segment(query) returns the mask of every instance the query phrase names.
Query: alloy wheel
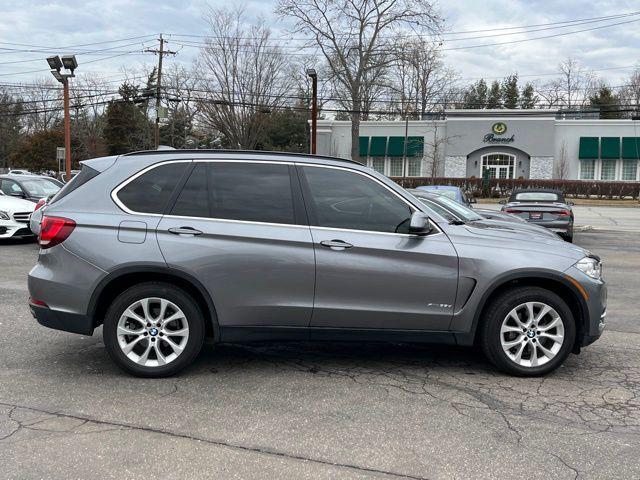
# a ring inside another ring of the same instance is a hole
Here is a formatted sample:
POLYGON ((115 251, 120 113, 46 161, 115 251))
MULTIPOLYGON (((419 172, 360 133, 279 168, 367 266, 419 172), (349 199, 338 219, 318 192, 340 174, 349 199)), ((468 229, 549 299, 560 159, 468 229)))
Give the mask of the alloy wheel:
POLYGON ((533 301, 520 304, 511 310, 503 320, 500 330, 500 338, 502 349, 509 359, 521 367, 538 367, 544 365, 555 357, 562 347, 565 337, 564 321, 554 308, 542 302, 533 301))
POLYGON ((187 318, 181 309, 174 302, 161 298, 150 297, 137 300, 124 310, 118 322, 117 329, 117 338, 120 349, 129 359, 139 365, 147 367, 159 367, 170 363, 180 356, 186 347, 189 336, 189 330, 187 318))

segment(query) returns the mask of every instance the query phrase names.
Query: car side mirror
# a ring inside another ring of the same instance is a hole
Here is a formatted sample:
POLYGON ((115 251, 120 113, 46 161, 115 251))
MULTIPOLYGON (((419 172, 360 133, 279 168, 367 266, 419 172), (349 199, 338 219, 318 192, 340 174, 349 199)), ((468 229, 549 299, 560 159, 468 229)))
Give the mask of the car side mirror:
POLYGON ((500 200, 498 203, 502 205, 504 205, 508 202, 507 201, 503 199, 504 200, 500 200))
POLYGON ((576 204, 572 201, 567 201, 567 205, 569 206, 573 206, 576 204))
POLYGON ((412 214, 410 221, 409 233, 416 235, 425 235, 429 234, 433 230, 433 226, 429 218, 426 214, 422 212, 417 211, 412 214))

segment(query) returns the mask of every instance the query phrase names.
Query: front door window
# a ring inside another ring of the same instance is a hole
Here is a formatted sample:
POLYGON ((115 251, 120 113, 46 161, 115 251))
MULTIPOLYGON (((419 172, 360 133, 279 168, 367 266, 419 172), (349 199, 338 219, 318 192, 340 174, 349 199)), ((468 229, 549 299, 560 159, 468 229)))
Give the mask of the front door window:
POLYGON ((482 156, 482 162, 480 175, 483 176, 484 172, 488 170, 490 179, 506 179, 515 178, 515 156, 513 155, 502 153, 493 153, 482 156))

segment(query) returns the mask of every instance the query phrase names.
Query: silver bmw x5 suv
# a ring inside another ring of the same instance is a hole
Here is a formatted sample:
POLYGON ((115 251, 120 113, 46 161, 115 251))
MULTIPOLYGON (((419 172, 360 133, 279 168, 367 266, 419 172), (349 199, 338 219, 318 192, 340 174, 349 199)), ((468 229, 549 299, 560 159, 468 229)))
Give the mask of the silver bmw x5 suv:
POLYGON ((596 340, 603 332, 606 307, 606 291, 599 258, 580 247, 515 229, 460 222, 451 223, 387 178, 358 163, 334 158, 277 153, 197 150, 141 152, 85 161, 81 172, 52 199, 43 214, 38 262, 29 275, 30 308, 40 325, 90 336, 102 324, 104 342, 112 359, 125 370, 138 376, 159 377, 176 373, 195 360, 206 336, 216 342, 285 341, 290 340, 423 342, 479 346, 499 369, 515 375, 542 375, 558 367, 571 354, 596 340))

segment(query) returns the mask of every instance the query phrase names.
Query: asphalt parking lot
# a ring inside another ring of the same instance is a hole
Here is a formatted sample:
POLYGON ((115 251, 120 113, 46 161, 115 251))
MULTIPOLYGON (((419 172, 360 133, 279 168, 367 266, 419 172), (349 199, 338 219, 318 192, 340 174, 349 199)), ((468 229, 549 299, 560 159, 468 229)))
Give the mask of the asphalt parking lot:
POLYGON ((640 243, 637 232, 592 231, 576 233, 575 242, 603 256, 609 289, 608 327, 601 339, 578 356, 572 354, 564 366, 546 378, 524 379, 501 375, 474 350, 443 347, 361 344, 284 344, 267 346, 207 345, 194 366, 177 378, 157 380, 136 379, 121 372, 108 359, 99 330, 90 338, 45 329, 34 322, 27 307, 26 276, 38 253, 35 243, 11 243, 0 245, 0 478, 345 478, 398 478, 421 479, 472 478, 539 478, 572 479, 640 478, 640 295, 640 243))

